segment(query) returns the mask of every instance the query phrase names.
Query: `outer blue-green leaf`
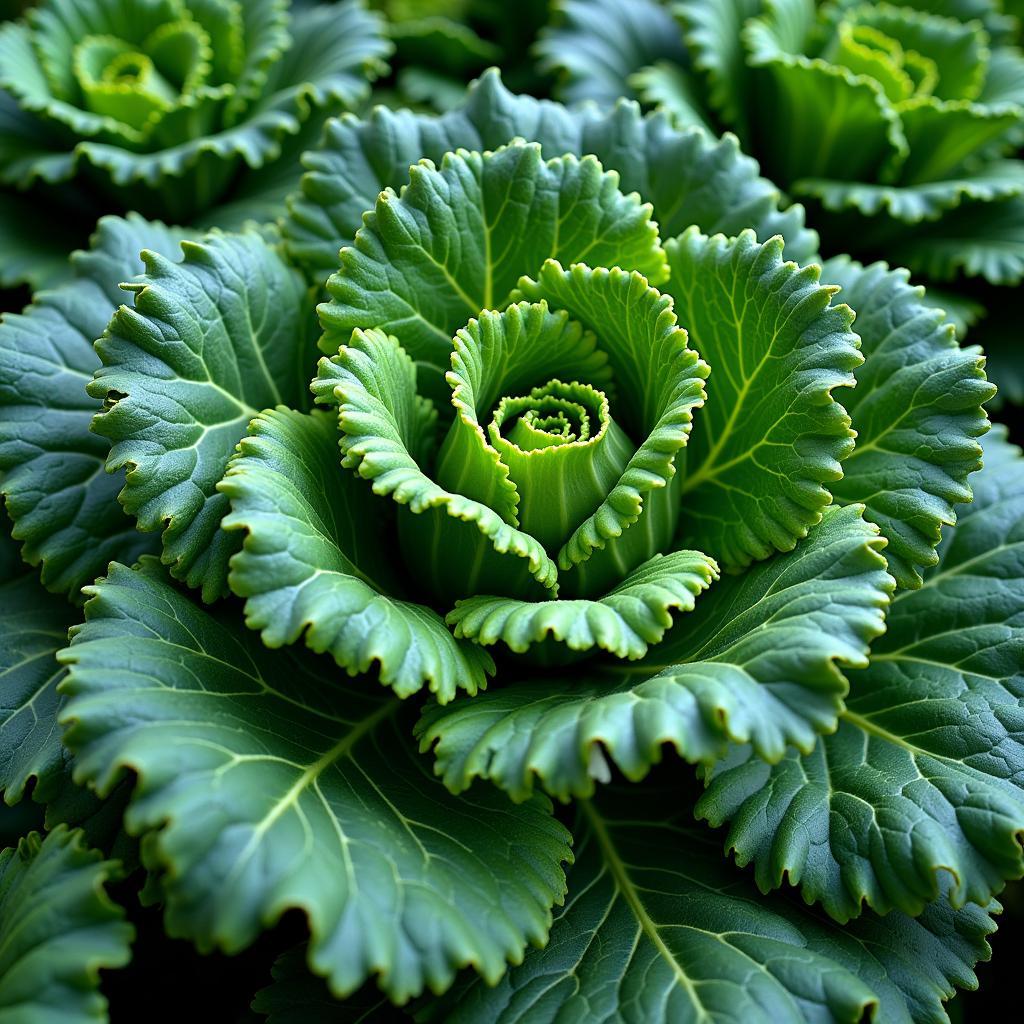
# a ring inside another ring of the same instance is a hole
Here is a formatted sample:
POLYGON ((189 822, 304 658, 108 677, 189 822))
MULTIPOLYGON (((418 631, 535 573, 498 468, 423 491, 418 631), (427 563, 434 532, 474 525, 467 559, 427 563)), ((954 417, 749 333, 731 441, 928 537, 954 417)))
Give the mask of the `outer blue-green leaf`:
POLYGON ((107 1021, 107 1001, 100 992, 100 970, 121 967, 129 961, 133 929, 105 891, 105 884, 118 876, 117 865, 84 846, 81 833, 58 827, 44 839, 34 832, 0 854, 0 1018, 7 1024, 39 1024, 59 1021, 68 1024, 86 1024, 107 1021))
POLYGON ((126 288, 134 293, 134 308, 121 306, 96 346, 103 363, 88 386, 89 394, 105 403, 92 428, 112 442, 107 471, 128 470, 119 499, 143 531, 162 531, 163 557, 175 576, 199 588, 208 602, 226 592, 227 562, 239 539, 219 530, 229 500, 215 489, 250 421, 261 409, 281 403, 302 407, 312 366, 310 338, 313 314, 301 278, 257 232, 250 231, 236 235, 211 234, 204 242, 182 242, 183 262, 177 263, 148 249, 142 252, 147 274, 126 288))
POLYGON ((45 592, 34 573, 24 572, 0 584, 0 791, 8 804, 13 804, 22 798, 29 783, 34 780, 36 798, 51 791, 53 783, 61 778, 63 759, 57 715, 61 701, 57 693, 57 685, 64 673, 56 660, 56 652, 66 645, 67 631, 73 619, 73 610, 60 598, 45 592))
POLYGON ((983 904, 1009 879, 1024 875, 1021 838, 1024 833, 1024 458, 998 434, 985 443, 985 468, 975 480, 975 501, 963 508, 958 526, 946 531, 937 565, 927 571, 921 589, 899 593, 889 613, 887 632, 873 646, 870 667, 851 672, 851 692, 836 734, 822 737, 814 751, 770 767, 740 751, 713 771, 697 812, 715 825, 730 821, 727 842, 741 864, 753 861, 761 889, 778 887, 786 877, 841 922, 861 912, 863 903, 882 913, 897 908, 914 915, 943 894, 958 908, 968 902, 983 904))
POLYGON ((72 256, 66 285, 41 294, 22 314, 6 314, 0 328, 0 483, 25 561, 40 566, 45 586, 75 597, 81 587, 99 575, 113 557, 129 562, 154 546, 117 507, 116 495, 123 481, 102 471, 110 444, 89 430, 100 404, 86 394, 86 386, 100 362, 92 343, 101 335, 120 298, 119 283, 133 278, 143 269, 138 250, 149 246, 171 251, 182 237, 179 231, 131 215, 124 219, 109 217, 100 221, 91 250, 72 256))
POLYGON ((868 644, 883 630, 883 613, 894 585, 885 570, 877 529, 852 508, 830 509, 797 549, 718 581, 642 662, 596 669, 573 683, 562 679, 523 682, 442 708, 427 707, 416 729, 424 749, 434 747, 438 773, 455 793, 466 789, 475 778, 487 778, 519 800, 527 797, 536 783, 562 800, 593 793, 595 781, 609 780, 609 759, 631 780, 642 779, 670 745, 688 761, 711 763, 725 755, 731 743, 752 742, 760 756, 773 763, 783 757, 788 744, 811 751, 819 732, 834 730, 848 686, 841 668, 865 666, 868 644))
POLYGON ((958 345, 954 326, 941 313, 925 304, 923 288, 910 286, 906 270, 889 271, 884 263, 863 267, 842 257, 828 261, 822 272, 824 279, 842 286, 840 296, 858 311, 854 326, 860 337, 864 364, 856 371, 857 387, 843 396, 857 434, 856 447, 843 463, 843 478, 832 487, 836 499, 842 503, 857 502, 866 505, 866 518, 878 524, 889 543, 885 552, 891 573, 902 587, 920 586, 921 569, 934 564, 942 526, 956 522, 955 504, 971 500, 968 476, 981 467, 981 437, 989 427, 983 405, 996 392, 984 373, 984 359, 976 348, 963 349, 958 345))
POLYGON ((678 316, 696 349, 711 367, 707 403, 695 420, 683 484, 682 535, 733 569, 793 547, 820 518, 822 508, 831 502, 829 490, 842 476, 840 461, 854 449, 849 417, 831 392, 854 385, 853 370, 862 363, 849 306, 830 304, 837 288, 819 284, 820 269, 814 265, 803 268, 782 259, 783 241, 777 237, 760 244, 750 230, 731 240, 720 235, 709 238, 692 228, 666 246, 672 273, 668 288, 676 300, 678 316))
POLYGON ((748 880, 724 863, 713 840, 688 825, 689 807, 679 807, 679 785, 619 788, 581 806, 575 830, 577 861, 569 875, 570 891, 545 949, 532 951, 493 988, 474 982, 419 1019, 465 1024, 713 1024, 771 1024, 876 1020, 888 1024, 947 1024, 943 1004, 959 987, 976 988, 973 966, 990 955, 986 938, 996 927, 987 911, 974 906, 957 911, 938 903, 916 920, 896 912, 884 918, 869 917, 841 928, 794 900, 760 895, 748 880))
POLYGON ((687 58, 679 29, 663 5, 651 0, 634 0, 626 4, 617 0, 556 0, 550 25, 541 32, 535 48, 541 70, 556 77, 556 93, 569 104, 589 99, 609 106, 621 97, 635 97, 628 83, 632 73, 662 61, 677 66, 685 66, 687 58))
POLYGON ((383 188, 398 188, 407 181, 409 166, 424 158, 438 162, 453 149, 494 150, 517 137, 541 143, 545 158, 593 154, 606 170, 617 170, 623 192, 635 191, 652 206, 663 236, 669 238, 695 223, 705 232, 733 235, 751 227, 761 239, 780 233, 787 241, 786 257, 805 262, 817 252, 817 236, 803 227, 803 209, 797 205, 782 212, 779 189, 758 175, 757 163, 741 155, 732 135, 715 141, 698 129, 678 130, 664 114, 642 117, 635 104, 621 103, 607 113, 585 107, 574 111, 554 103, 508 93, 496 71, 489 71, 471 87, 463 105, 440 117, 377 108, 364 120, 347 118, 329 123, 321 147, 305 157, 309 168, 301 193, 293 198, 285 227, 290 252, 307 267, 317 283, 336 268, 339 248, 349 244, 383 188))
POLYGON ((458 967, 472 965, 493 984, 528 944, 546 940, 553 905, 565 893, 561 862, 569 858, 568 835, 542 798, 516 808, 503 795, 482 790, 471 801, 452 798, 414 751, 398 718, 401 702, 368 681, 339 681, 327 661, 303 652, 269 650, 226 609, 217 617, 174 588, 152 558, 138 571, 114 564, 107 579, 91 588, 85 621, 60 657, 69 667, 66 741, 76 755, 76 777, 106 796, 128 770, 138 778, 124 824, 131 834, 143 837, 142 857, 163 891, 167 934, 190 938, 203 950, 240 951, 293 908, 302 911, 310 927, 309 965, 342 998, 371 977, 398 1004, 427 987, 437 992, 449 986, 458 967))

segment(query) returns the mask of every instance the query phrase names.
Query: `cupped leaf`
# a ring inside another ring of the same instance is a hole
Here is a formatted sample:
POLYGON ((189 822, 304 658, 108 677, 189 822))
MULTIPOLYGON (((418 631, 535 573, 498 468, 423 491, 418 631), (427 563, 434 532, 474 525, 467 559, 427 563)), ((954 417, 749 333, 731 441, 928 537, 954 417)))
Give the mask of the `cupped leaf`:
POLYGON ((556 94, 568 103, 590 100, 610 105, 621 97, 634 95, 627 84, 632 73, 660 61, 684 67, 688 59, 679 31, 665 7, 654 0, 635 0, 627 4, 612 0, 559 0, 552 5, 555 12, 550 25, 541 31, 535 48, 540 70, 556 77, 556 94))
POLYGON ((140 534, 117 506, 116 495, 123 481, 102 471, 110 443, 90 431, 90 424, 101 405, 86 394, 86 386, 100 362, 93 348, 118 304, 118 283, 135 277, 143 268, 137 253, 146 246, 171 251, 181 239, 180 231, 130 215, 125 219, 110 217, 101 219, 90 251, 76 253, 71 260, 68 283, 39 295, 22 314, 6 314, 0 328, 0 487, 26 562, 41 566, 43 583, 50 589, 76 597, 80 588, 101 573, 112 558, 130 562, 153 547, 152 539, 140 534))
POLYGON ((763 239, 779 233, 787 240, 787 257, 805 262, 817 252, 817 236, 804 228, 803 209, 797 205, 782 212, 779 190, 760 176, 756 162, 742 155, 732 135, 717 141, 698 129, 678 130, 664 114, 642 117, 636 105, 621 103, 613 110, 574 109, 506 91, 496 70, 485 72, 458 108, 440 117, 376 108, 364 121, 347 117, 328 124, 321 147, 306 156, 308 171, 299 194, 292 199, 284 227, 291 254, 306 266, 317 283, 336 268, 339 247, 352 245, 364 211, 372 209, 381 190, 400 188, 408 179, 409 166, 424 158, 439 163, 452 149, 494 150, 518 137, 540 143, 546 157, 593 154, 605 169, 618 171, 621 189, 650 201, 664 237, 671 237, 694 223, 707 233, 735 234, 750 227, 763 239))
POLYGON ((672 276, 670 284, 680 319, 698 352, 712 367, 709 395, 687 450, 687 473, 683 483, 682 535, 729 567, 741 567, 778 551, 790 550, 820 518, 822 508, 831 502, 829 487, 842 478, 841 462, 854 448, 847 411, 832 397, 833 388, 853 386, 853 370, 862 363, 849 306, 830 304, 837 287, 819 284, 820 267, 783 262, 781 238, 759 243, 749 230, 731 241, 722 236, 707 237, 692 228, 668 244, 672 276))
POLYGON ((436 474, 438 482, 499 512, 505 520, 537 538, 547 549, 555 549, 576 524, 604 499, 606 479, 620 467, 621 449, 630 445, 610 420, 607 397, 593 389, 611 381, 606 354, 598 349, 594 335, 561 311, 550 311, 546 303, 519 302, 499 312, 483 311, 455 334, 447 378, 456 415, 437 459, 436 474), (527 410, 536 412, 545 408, 577 411, 563 444, 546 446, 543 455, 516 433, 526 451, 501 432, 522 425, 527 410))
POLYGON ((742 33, 751 69, 751 93, 755 106, 750 118, 753 151, 759 153, 767 173, 785 185, 804 177, 836 178, 846 180, 876 180, 881 168, 896 169, 907 155, 908 147, 898 115, 876 80, 804 52, 813 28, 813 6, 800 0, 775 0, 760 18, 750 19, 742 33))
POLYGON ((888 617, 888 631, 873 647, 870 667, 851 672, 851 692, 836 734, 822 737, 814 751, 770 767, 740 751, 714 769, 697 812, 715 825, 730 821, 726 843, 741 864, 753 862, 758 885, 766 891, 787 879, 841 922, 860 913, 864 904, 882 913, 896 908, 914 915, 942 895, 958 908, 969 902, 985 904, 1007 879, 1024 876, 1024 785, 1024 465, 1019 450, 1007 444, 1002 431, 985 443, 985 468, 975 481, 975 499, 943 541, 939 564, 927 571, 922 589, 897 594, 888 617))
POLYGON ((600 647, 620 658, 639 659, 647 653, 649 645, 659 643, 672 623, 671 611, 691 612, 699 595, 719 576, 715 561, 697 551, 679 551, 645 562, 605 596, 597 600, 517 601, 493 597, 474 597, 459 601, 446 619, 457 635, 487 646, 501 641, 513 651, 521 653, 550 637, 578 652, 600 647))
POLYGON ((383 191, 351 245, 341 250, 341 270, 327 281, 331 300, 318 308, 325 333, 320 346, 330 355, 346 342, 354 329, 377 328, 396 335, 413 358, 447 366, 454 332, 482 310, 504 308, 522 274, 535 274, 547 258, 636 269, 657 282, 668 275, 650 205, 620 191, 617 172, 604 172, 595 158, 566 156, 544 162, 539 144, 516 142, 488 154, 460 150, 446 154, 439 168, 426 161, 413 166, 402 192, 383 191))
POLYGON ((148 249, 142 254, 147 274, 124 288, 134 293, 135 307, 120 306, 96 347, 103 363, 88 386, 89 395, 106 403, 92 428, 112 442, 107 470, 127 469, 126 483, 118 498, 143 531, 162 531, 163 558, 175 576, 201 589, 207 602, 227 592, 227 560, 237 548, 238 536, 219 530, 229 500, 215 489, 233 452, 258 410, 281 403, 301 406, 312 362, 311 330, 312 312, 302 279, 255 230, 236 235, 211 234, 203 242, 182 242, 183 261, 178 264, 148 249))
POLYGON ((428 477, 419 466, 429 457, 437 413, 429 401, 416 393, 416 366, 395 338, 377 330, 357 331, 334 359, 322 359, 312 389, 318 401, 338 407, 342 464, 372 483, 375 494, 391 496, 399 505, 399 533, 409 570, 426 590, 451 601, 477 593, 515 594, 524 589, 533 595, 558 589, 558 569, 539 541, 509 524, 497 511, 467 496, 447 490, 428 477))
POLYGON ((877 529, 852 508, 829 509, 794 553, 777 555, 737 576, 726 576, 705 593, 643 662, 597 670, 583 681, 523 683, 443 707, 427 707, 417 727, 422 749, 436 747, 437 772, 455 793, 466 789, 474 778, 487 778, 518 800, 528 796, 536 781, 559 799, 592 794, 596 780, 608 780, 607 755, 630 780, 640 780, 662 757, 662 746, 671 745, 688 761, 712 763, 726 754, 731 743, 750 742, 766 761, 780 761, 789 743, 810 752, 819 733, 834 729, 848 688, 842 668, 865 666, 869 642, 881 633, 893 583, 886 571, 877 529))
POLYGON ((864 503, 866 518, 878 524, 889 543, 885 551, 890 571, 902 588, 921 585, 921 569, 934 564, 942 526, 956 522, 955 505, 972 499, 967 477, 981 467, 980 437, 989 427, 982 405, 996 393, 984 374, 984 359, 977 349, 960 349, 952 322, 923 302, 924 290, 908 284, 908 272, 876 264, 865 268, 842 257, 826 262, 822 277, 841 286, 841 297, 858 311, 855 323, 866 362, 856 371, 857 387, 843 396, 857 435, 856 447, 843 463, 843 478, 831 487, 837 501, 864 503))
POLYGON ((65 646, 68 628, 73 620, 73 612, 63 600, 46 592, 31 572, 13 575, 0 585, 0 709, 0 792, 9 805, 23 798, 27 786, 34 780, 36 797, 49 789, 52 781, 61 775, 62 753, 57 717, 60 702, 56 686, 64 672, 55 659, 56 651, 65 646))
POLYGON ((100 992, 100 970, 122 967, 129 961, 133 929, 107 894, 104 886, 118 875, 117 865, 83 846, 81 833, 59 827, 43 839, 35 832, 20 840, 17 846, 0 852, 0 1011, 11 1022, 54 1021, 82 1024, 107 1020, 107 1001, 100 992))
POLYGON ((926 98, 900 107, 900 122, 909 147, 909 154, 900 166, 899 181, 910 185, 922 184, 955 176, 968 160, 989 149, 1010 146, 1010 135, 1024 121, 1024 109, 1013 105, 987 107, 965 102, 947 102, 926 98))
POLYGON ((492 985, 530 943, 546 940, 553 905, 565 891, 561 863, 570 858, 567 833, 542 799, 516 808, 500 794, 482 791, 471 801, 453 800, 411 749, 396 718, 401 702, 356 682, 340 686, 310 654, 268 650, 228 614, 216 618, 169 585, 163 572, 150 558, 138 572, 117 565, 92 590, 85 621, 62 656, 68 667, 67 741, 76 753, 76 776, 106 795, 126 770, 139 777, 125 821, 131 834, 144 835, 143 860, 157 876, 165 902, 165 927, 170 935, 189 937, 202 949, 241 950, 292 907, 303 911, 310 928, 309 965, 342 998, 371 976, 399 1004, 426 988, 444 991, 460 966, 472 964, 492 985))
POLYGON ((761 896, 748 880, 725 865, 713 841, 687 825, 687 810, 677 811, 679 787, 664 784, 656 788, 621 788, 581 807, 576 828, 577 860, 569 875, 570 893, 544 950, 532 951, 493 988, 474 982, 443 1003, 437 1018, 457 1024, 580 1024, 593 1021, 651 1024, 691 1021, 719 1024, 741 1020, 756 1024, 784 1021, 859 1021, 870 1019, 901 1024, 948 1021, 942 1006, 958 987, 975 988, 974 964, 990 956, 986 937, 996 929, 988 908, 970 907, 955 912, 940 903, 915 920, 898 913, 839 927, 793 900, 761 896))
POLYGON ((637 272, 576 264, 566 270, 554 260, 542 265, 537 280, 522 279, 518 293, 565 310, 597 336, 600 349, 607 354, 618 396, 614 409, 623 426, 637 439, 643 439, 600 504, 570 535, 559 552, 559 566, 570 571, 577 591, 591 597, 667 546, 675 532, 679 511, 673 482, 677 475, 675 461, 688 442, 694 411, 704 405, 708 367, 687 344, 687 335, 677 322, 670 297, 660 294, 637 272))
POLYGON ((488 657, 476 647, 456 642, 438 615, 427 607, 398 597, 403 591, 396 568, 387 559, 394 547, 393 532, 368 484, 340 467, 336 417, 321 413, 304 414, 282 408, 262 413, 253 420, 218 489, 231 500, 231 513, 223 520, 224 529, 244 531, 243 547, 232 559, 229 580, 233 592, 246 599, 246 621, 273 648, 303 638, 312 650, 330 653, 351 676, 379 667, 380 680, 403 698, 427 686, 444 704, 461 688, 472 694, 486 685, 486 671, 494 669, 488 657))

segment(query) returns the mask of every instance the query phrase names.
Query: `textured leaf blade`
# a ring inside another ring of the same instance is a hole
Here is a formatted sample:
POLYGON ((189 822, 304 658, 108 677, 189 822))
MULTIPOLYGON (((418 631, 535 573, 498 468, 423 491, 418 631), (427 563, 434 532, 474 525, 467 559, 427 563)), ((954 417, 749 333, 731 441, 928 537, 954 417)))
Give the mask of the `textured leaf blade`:
POLYGON ((669 286, 677 304, 678 316, 700 354, 712 366, 707 402, 695 426, 683 482, 683 536, 727 565, 738 568, 778 550, 790 550, 818 519, 831 498, 828 488, 842 477, 840 461, 854 449, 849 418, 831 391, 854 385, 853 371, 862 361, 851 326, 853 315, 846 305, 830 305, 835 288, 819 285, 820 269, 783 262, 781 237, 759 244, 749 230, 733 241, 720 236, 709 238, 692 229, 667 245, 672 275, 669 286))
POLYGON ((855 325, 866 362, 856 371, 857 387, 844 397, 857 434, 856 448, 843 464, 843 478, 832 487, 837 501, 865 503, 866 518, 878 524, 889 543, 885 551, 890 571, 902 587, 920 586, 921 569, 936 562, 935 549, 942 527, 956 521, 955 504, 971 500, 968 476, 981 467, 981 437, 989 427, 983 405, 996 390, 985 378, 983 358, 976 349, 960 349, 953 325, 940 313, 925 306, 921 289, 908 284, 908 273, 878 264, 865 268, 841 257, 825 263, 823 278, 841 285, 841 297, 858 311, 855 325))
POLYGON ((397 189, 408 180, 409 165, 426 158, 438 163, 452 149, 494 150, 517 137, 540 143, 546 157, 593 154, 607 170, 617 170, 623 192, 635 191, 651 204, 664 237, 671 237, 695 223, 706 233, 736 234, 751 227, 761 239, 780 233, 787 241, 787 257, 805 262, 817 252, 817 236, 805 228, 802 207, 783 209, 778 188, 759 176, 756 162, 742 155, 732 135, 716 141, 697 129, 678 130, 662 115, 642 117, 636 107, 624 103, 607 113, 588 108, 571 110, 557 104, 507 92, 497 71, 489 71, 471 87, 462 106, 439 117, 376 108, 366 119, 335 121, 327 127, 321 147, 305 157, 309 169, 300 194, 292 198, 285 229, 290 251, 317 280, 336 269, 339 247, 352 244, 364 211, 371 209, 379 193, 387 187, 397 189))
POLYGON ((748 19, 762 10, 761 0, 723 0, 709 3, 704 0, 683 0, 673 5, 673 12, 682 28, 686 45, 696 69, 706 75, 708 102, 725 124, 737 131, 741 137, 748 137, 747 126, 746 91, 749 86, 749 77, 743 43, 742 30, 748 19))
POLYGON ((906 266, 916 273, 941 281, 962 277, 981 278, 995 285, 1015 285, 1024 277, 1024 197, 1019 195, 1005 200, 990 202, 965 202, 935 223, 926 223, 911 234, 905 234, 889 242, 888 255, 892 261, 906 266))
POLYGON ((625 4, 610 0, 561 0, 554 6, 556 13, 551 25, 541 31, 536 47, 540 69, 558 77, 557 95, 568 103, 590 100, 611 105, 622 96, 633 97, 628 83, 631 73, 660 61, 678 66, 686 64, 686 53, 679 30, 664 7, 653 0, 638 0, 625 4))
POLYGON ((178 265, 148 249, 143 254, 147 274, 129 287, 135 294, 135 308, 120 307, 96 347, 103 362, 89 385, 89 395, 106 401, 92 428, 112 441, 107 471, 127 470, 126 483, 118 498, 144 531, 162 531, 163 558, 176 576, 201 589, 209 601, 226 592, 227 560, 236 548, 237 537, 219 530, 229 500, 215 489, 252 416, 265 407, 282 403, 301 406, 312 365, 310 340, 311 310, 300 276, 254 230, 238 235, 211 234, 204 242, 183 242, 184 261, 178 265))
POLYGON ((309 964, 340 998, 371 977, 398 1003, 429 987, 437 992, 449 986, 457 968, 471 963, 493 983, 529 943, 545 941, 552 905, 565 892, 561 862, 569 858, 568 836, 542 799, 516 809, 501 795, 481 792, 472 803, 452 799, 412 750, 395 718, 401 702, 358 683, 339 686, 310 655, 268 650, 228 614, 216 618, 174 589, 151 559, 140 572, 114 565, 108 578, 92 588, 86 619, 62 657, 68 666, 67 742, 76 754, 76 776, 106 795, 126 769, 139 778, 125 821, 130 833, 144 835, 143 856, 164 892, 168 934, 189 937, 202 949, 241 950, 290 908, 303 909, 311 930, 309 964))
POLYGON ((524 682, 444 707, 427 707, 416 729, 423 749, 435 747, 438 773, 455 793, 466 789, 474 778, 487 778, 519 800, 528 796, 536 782, 561 799, 592 794, 596 780, 608 780, 608 757, 631 781, 643 778, 670 744, 689 761, 711 763, 723 756, 731 743, 752 741, 761 757, 778 762, 788 744, 812 750, 818 733, 834 729, 848 685, 840 667, 864 666, 869 642, 880 633, 893 584, 885 569, 877 528, 864 522, 854 508, 830 509, 794 553, 783 554, 715 584, 642 662, 597 672, 569 686, 563 681, 524 682))
POLYGON ((840 928, 794 901, 759 895, 749 881, 724 866, 712 840, 687 825, 686 812, 665 814, 678 801, 678 786, 666 785, 639 793, 625 788, 583 805, 576 828, 577 861, 570 873, 570 891, 545 950, 533 951, 493 989, 474 982, 443 1006, 443 1019, 461 1024, 581 1024, 592 1021, 651 1024, 693 1020, 716 1024, 742 1019, 757 1024, 775 1021, 860 1021, 872 1015, 894 1024, 947 1021, 942 1004, 960 986, 976 986, 973 964, 989 955, 986 937, 996 926, 985 911, 974 906, 955 913, 939 905, 915 921, 898 913, 840 928))
POLYGON ((49 791, 54 780, 60 777, 63 760, 57 716, 61 701, 57 693, 57 685, 64 674, 55 657, 57 651, 65 646, 68 628, 71 624, 72 611, 63 600, 46 592, 31 572, 0 584, 0 691, 3 695, 0 710, 0 791, 9 805, 22 799, 29 781, 36 780, 34 795, 38 798, 49 791))
POLYGON ((797 196, 815 198, 830 212, 839 213, 851 208, 868 217, 882 214, 907 224, 936 220, 965 201, 993 202, 1020 195, 1024 190, 1024 160, 1000 160, 985 164, 970 173, 963 171, 954 177, 915 185, 890 185, 825 179, 805 178, 794 183, 793 190, 797 196))
POLYGON ((896 908, 915 915, 943 893, 957 906, 986 902, 1009 879, 1024 874, 1020 836, 1024 831, 1024 716, 1021 705, 1024 664, 1024 595, 1021 568, 1024 557, 1024 463, 1018 451, 997 435, 986 444, 986 468, 976 479, 976 498, 944 540, 939 563, 927 572, 922 589, 902 592, 893 602, 886 634, 874 644, 870 667, 851 672, 851 692, 836 735, 822 737, 813 753, 769 767, 739 752, 713 772, 697 812, 715 825, 730 821, 727 843, 742 864, 753 861, 761 889, 778 887, 786 876, 841 922, 860 913, 864 903, 881 913, 896 908))
POLYGON ((636 569, 611 592, 598 600, 562 600, 533 602, 494 597, 475 597, 459 601, 446 618, 456 634, 486 646, 500 642, 519 654, 550 637, 577 652, 599 647, 621 658, 639 659, 647 653, 649 645, 659 643, 672 622, 671 610, 691 612, 699 596, 719 575, 714 561, 697 551, 677 551, 648 561, 636 569))
POLYGON ((125 922, 123 911, 112 903, 103 886, 117 875, 117 865, 83 846, 81 833, 58 827, 44 839, 34 832, 0 854, 0 999, 4 1016, 13 1021, 61 1020, 73 1024, 106 1021, 106 999, 99 993, 100 970, 124 966, 129 961, 133 927, 125 922))
POLYGON ((667 274, 656 225, 650 222, 651 207, 618 190, 618 174, 604 172, 595 159, 565 156, 544 163, 539 144, 517 142, 491 153, 454 152, 446 154, 438 169, 427 163, 414 164, 400 193, 382 192, 351 246, 341 250, 341 270, 327 281, 331 300, 318 308, 325 333, 320 347, 332 355, 356 329, 376 328, 395 335, 413 358, 448 366, 453 334, 480 311, 506 307, 521 275, 536 274, 547 259, 617 265, 640 271, 657 282, 667 274))
POLYGON ((181 239, 180 231, 133 216, 101 219, 90 250, 73 255, 70 272, 74 278, 55 290, 43 293, 21 314, 6 314, 0 328, 0 483, 25 560, 42 568, 42 581, 48 588, 75 597, 81 587, 99 575, 114 557, 129 562, 153 547, 151 539, 137 533, 131 520, 120 512, 115 498, 122 481, 103 472, 109 442, 90 431, 90 422, 101 406, 86 394, 86 386, 99 362, 92 343, 101 335, 119 300, 118 283, 135 277, 142 269, 138 250, 150 246, 171 250, 181 239))
POLYGON ((335 417, 320 413, 304 414, 279 408, 256 416, 218 489, 231 499, 232 511, 224 520, 224 528, 246 533, 242 548, 231 560, 231 590, 246 599, 246 620, 271 648, 298 641, 303 634, 310 649, 330 653, 351 676, 379 666, 380 680, 404 698, 426 685, 443 703, 451 699, 459 686, 472 694, 486 685, 486 671, 494 669, 489 658, 473 646, 455 641, 438 615, 425 606, 392 597, 403 589, 385 553, 396 546, 386 516, 387 506, 374 497, 369 485, 341 467, 335 417))

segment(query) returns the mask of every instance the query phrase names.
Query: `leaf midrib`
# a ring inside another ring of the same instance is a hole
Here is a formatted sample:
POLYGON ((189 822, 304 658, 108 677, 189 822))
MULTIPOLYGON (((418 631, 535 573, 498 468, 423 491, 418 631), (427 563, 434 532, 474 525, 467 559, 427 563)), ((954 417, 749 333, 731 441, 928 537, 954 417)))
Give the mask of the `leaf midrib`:
POLYGON ((685 989, 698 1013, 698 1021, 713 1021, 701 1002, 692 982, 661 937, 656 924, 646 910, 622 860, 615 847, 604 821, 589 800, 580 800, 580 807, 597 841, 617 888, 632 911, 643 933, 661 956, 671 967, 674 974, 685 989))

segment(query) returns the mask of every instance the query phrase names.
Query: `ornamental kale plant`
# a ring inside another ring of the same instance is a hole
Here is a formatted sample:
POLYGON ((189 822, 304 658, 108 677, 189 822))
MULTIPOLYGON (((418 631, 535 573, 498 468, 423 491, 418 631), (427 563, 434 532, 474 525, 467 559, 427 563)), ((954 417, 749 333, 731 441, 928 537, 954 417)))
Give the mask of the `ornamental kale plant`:
POLYGON ((364 100, 390 49, 379 17, 365 10, 361 0, 348 0, 329 6, 290 5, 286 0, 149 0, 127 4, 118 0, 43 0, 20 20, 0 27, 0 286, 29 282, 35 288, 61 282, 68 253, 84 242, 100 215, 128 210, 193 225, 241 226, 245 220, 272 221, 301 174, 299 155, 316 142, 325 118, 364 100))
POLYGON ((1024 276, 1024 165, 1018 151, 1024 137, 1024 57, 1020 50, 1020 4, 998 0, 824 0, 683 0, 662 4, 654 0, 562 0, 538 47, 542 67, 558 75, 565 99, 610 102, 625 94, 668 110, 680 124, 700 123, 734 131, 768 176, 808 207, 811 224, 821 233, 825 251, 908 266, 917 280, 941 286, 934 299, 965 324, 986 318, 972 337, 984 344, 1005 397, 1024 402, 1024 378, 1011 290, 1024 276))
POLYGON ((383 1019, 401 1005, 418 1019, 453 1021, 942 1021, 956 987, 973 987, 1005 881, 1023 875, 1024 461, 1000 428, 987 435, 985 361, 897 270, 840 259, 816 264, 817 238, 735 145, 624 102, 605 112, 513 95, 489 72, 454 111, 438 116, 383 109, 330 122, 275 241, 255 230, 197 235, 134 217, 106 217, 64 284, 0 326, 0 469, 13 540, 4 549, 0 782, 10 803, 30 795, 46 807, 46 838, 31 834, 0 863, 0 1000, 39 1020, 51 1004, 90 1020, 104 1015, 96 970, 126 963, 130 931, 102 884, 126 870, 171 936, 235 955, 298 910, 306 940, 284 949, 253 1007, 273 1020, 383 1019))
POLYGON ((387 103, 445 112, 462 103, 466 81, 493 65, 500 65, 505 82, 518 91, 536 92, 542 85, 528 50, 548 17, 548 0, 524 0, 516 5, 514 17, 502 0, 371 0, 371 6, 386 16, 389 36, 395 46, 392 81, 374 90, 378 99, 400 101, 387 103))

